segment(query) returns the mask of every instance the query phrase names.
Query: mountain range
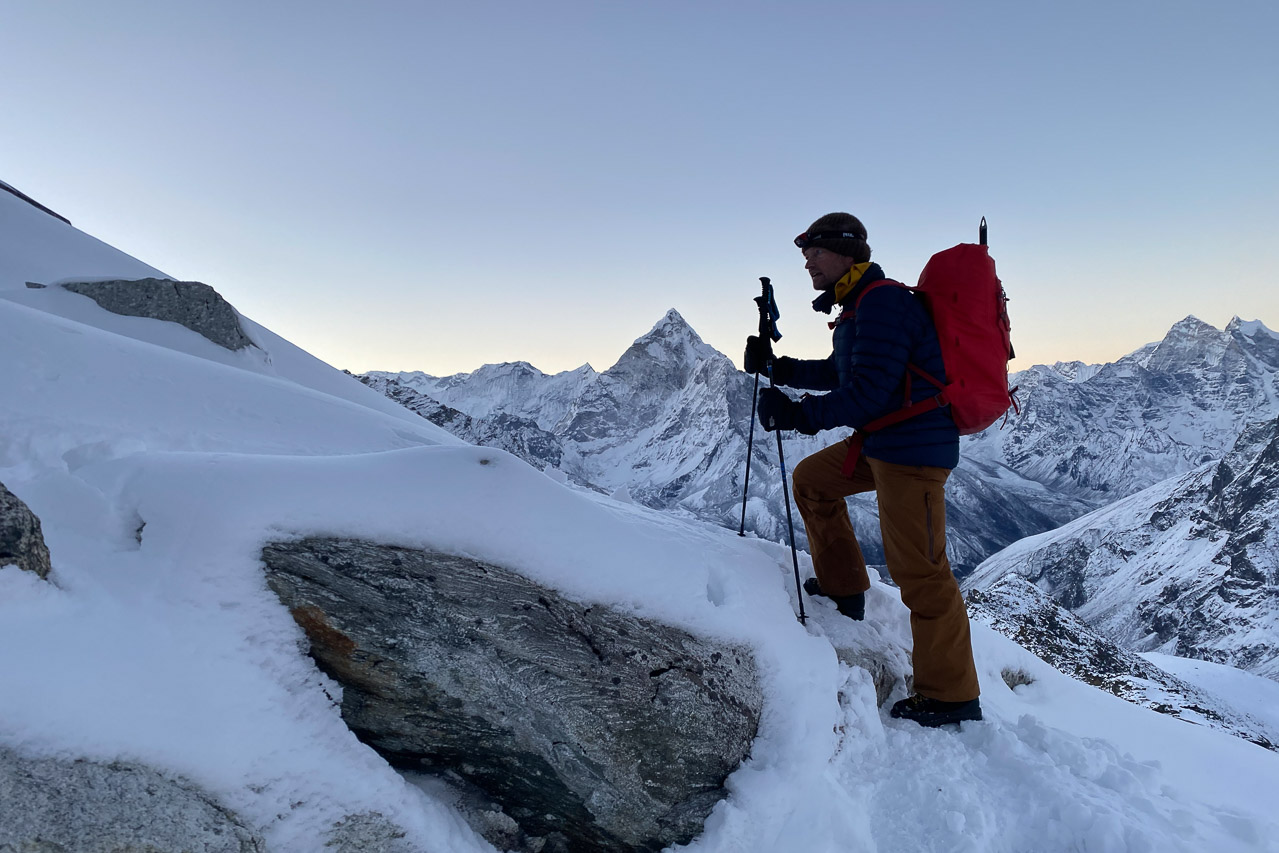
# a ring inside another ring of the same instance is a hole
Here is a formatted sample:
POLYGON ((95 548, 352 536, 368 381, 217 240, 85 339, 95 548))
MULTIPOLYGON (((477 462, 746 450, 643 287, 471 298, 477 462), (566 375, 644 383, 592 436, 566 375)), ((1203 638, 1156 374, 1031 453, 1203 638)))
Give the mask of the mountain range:
MULTIPOLYGON (((1129 494, 1224 455, 1247 425, 1279 413, 1279 338, 1259 323, 1234 320, 1222 331, 1189 317, 1173 327, 1162 341, 1142 348, 1112 364, 1035 366, 1011 376, 1021 401, 1021 414, 963 441, 961 462, 947 486, 951 560, 960 576, 1013 541, 1054 528, 1129 494)), ((725 526, 739 527, 750 423, 752 379, 702 340, 673 309, 604 373, 588 366, 550 376, 523 362, 486 366, 474 372, 437 378, 421 372, 372 372, 361 378, 425 413, 436 402, 468 417, 461 435, 470 439, 516 434, 508 448, 539 468, 559 468, 569 479, 608 493, 625 487, 634 500, 655 508, 678 511, 725 526)), ((756 430, 744 529, 771 540, 784 539, 786 525, 775 440, 756 430)), ((850 499, 854 520, 871 561, 882 560, 872 497, 850 499)), ((784 447, 790 465, 846 434, 831 430, 813 437, 786 435, 784 447)), ((458 417, 440 410, 434 419, 458 417)))
MULTIPOLYGON (((946 487, 951 564, 970 590, 988 586, 1005 573, 1017 571, 1113 641, 1135 651, 1156 651, 1226 663, 1270 677, 1279 676, 1279 597, 1276 592, 1275 486, 1269 461, 1279 416, 1279 336, 1259 322, 1234 319, 1222 330, 1188 316, 1162 338, 1110 364, 1063 363, 1034 366, 1012 375, 1021 412, 962 442, 961 461, 946 487)), ((699 338, 673 309, 605 371, 583 368, 550 376, 525 363, 500 364, 453 376, 374 372, 361 379, 471 442, 493 443, 590 488, 734 529, 741 524, 753 379, 699 338)), ((744 528, 763 538, 785 542, 786 522, 775 438, 756 429, 744 528)), ((868 496, 850 499, 850 510, 869 560, 882 562, 874 500, 868 496)), ((833 431, 810 437, 787 435, 784 444, 788 466, 843 436, 833 431)), ((805 548, 802 525, 796 520, 796 541, 805 548)))

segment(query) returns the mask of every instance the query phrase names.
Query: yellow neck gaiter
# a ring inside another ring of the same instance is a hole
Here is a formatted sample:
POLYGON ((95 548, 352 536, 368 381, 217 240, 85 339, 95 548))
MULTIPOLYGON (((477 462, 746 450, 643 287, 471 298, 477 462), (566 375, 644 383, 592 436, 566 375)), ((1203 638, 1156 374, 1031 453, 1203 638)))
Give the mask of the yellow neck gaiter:
POLYGON ((863 275, 871 265, 871 261, 853 265, 849 272, 838 281, 835 286, 835 294, 836 302, 841 303, 848 295, 860 280, 863 275))

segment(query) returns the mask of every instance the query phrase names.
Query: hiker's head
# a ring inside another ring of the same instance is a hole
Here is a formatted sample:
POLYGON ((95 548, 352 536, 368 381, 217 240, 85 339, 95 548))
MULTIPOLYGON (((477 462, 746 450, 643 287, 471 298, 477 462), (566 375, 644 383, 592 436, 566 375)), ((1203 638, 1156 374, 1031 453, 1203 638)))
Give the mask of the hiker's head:
POLYGON ((795 239, 795 243, 802 251, 806 261, 805 268, 809 273, 815 289, 824 290, 833 287, 848 271, 855 264, 870 261, 871 253, 864 225, 855 217, 847 213, 831 213, 821 217, 811 224, 807 230, 795 239))

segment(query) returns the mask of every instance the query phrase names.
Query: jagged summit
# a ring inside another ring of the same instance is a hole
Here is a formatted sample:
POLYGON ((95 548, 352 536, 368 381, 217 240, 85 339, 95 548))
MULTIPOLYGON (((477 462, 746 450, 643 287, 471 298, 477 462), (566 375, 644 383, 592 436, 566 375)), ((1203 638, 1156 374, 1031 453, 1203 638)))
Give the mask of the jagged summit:
POLYGON ((1072 382, 1085 382, 1100 371, 1104 365, 1096 364, 1088 364, 1077 360, 1066 362, 1059 361, 1051 365, 1043 366, 1065 379, 1072 382))
POLYGON ((1174 325, 1160 342, 1140 350, 1135 359, 1142 367, 1159 372, 1171 372, 1192 367, 1203 368, 1220 365, 1233 341, 1233 336, 1191 315, 1174 325))
POLYGON ((1224 330, 1228 333, 1238 332, 1246 337, 1253 338, 1260 336, 1267 336, 1274 339, 1279 339, 1279 334, 1269 328, 1260 320, 1245 321, 1236 315, 1230 321, 1224 330))
POLYGON ((1223 342, 1234 337, 1279 339, 1279 334, 1269 328, 1260 320, 1252 320, 1246 321, 1236 315, 1221 329, 1203 321, 1193 315, 1189 315, 1173 326, 1161 341, 1149 344, 1132 354, 1137 355, 1152 352, 1160 348, 1198 346, 1206 342, 1223 342))
POLYGON ((665 314, 653 327, 649 333, 650 335, 655 333, 664 328, 671 328, 675 330, 682 330, 694 337, 698 337, 696 333, 678 311, 678 310, 672 307, 665 314))
POLYGON ((629 374, 639 369, 650 370, 655 366, 663 372, 686 378, 687 371, 700 362, 711 358, 724 357, 704 342, 676 309, 672 308, 644 335, 638 338, 606 373, 610 375, 629 374))
POLYGON ((1192 315, 1189 315, 1172 326, 1160 343, 1160 347, 1172 344, 1194 345, 1207 340, 1212 340, 1222 336, 1222 331, 1192 315))
POLYGON ((647 333, 636 340, 632 346, 646 345, 650 342, 659 341, 669 344, 674 343, 698 345, 703 345, 702 339, 675 308, 671 308, 666 313, 647 333))

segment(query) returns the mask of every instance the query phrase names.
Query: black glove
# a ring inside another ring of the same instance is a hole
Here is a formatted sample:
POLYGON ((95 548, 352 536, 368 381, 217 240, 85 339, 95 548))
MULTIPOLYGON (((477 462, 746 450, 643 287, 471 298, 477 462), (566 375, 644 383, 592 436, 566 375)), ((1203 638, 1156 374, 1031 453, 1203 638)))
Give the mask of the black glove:
POLYGON ((743 371, 749 374, 767 374, 769 369, 774 364, 774 359, 769 341, 753 335, 747 337, 743 361, 743 371))
POLYGON ((794 430, 806 435, 816 434, 819 430, 809 422, 801 404, 791 399, 784 393, 775 387, 766 387, 759 391, 757 409, 759 421, 766 431, 781 430, 794 430))

